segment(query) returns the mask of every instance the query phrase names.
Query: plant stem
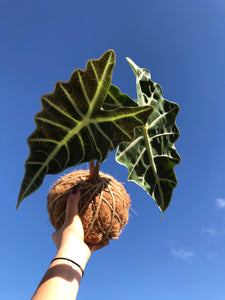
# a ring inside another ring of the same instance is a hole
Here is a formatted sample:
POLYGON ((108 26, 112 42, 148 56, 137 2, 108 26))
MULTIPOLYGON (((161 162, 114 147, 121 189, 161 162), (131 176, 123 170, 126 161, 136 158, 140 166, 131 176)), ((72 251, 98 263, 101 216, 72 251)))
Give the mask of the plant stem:
POLYGON ((89 181, 93 183, 97 183, 98 182, 100 178, 99 173, 100 164, 97 161, 95 166, 94 164, 94 161, 91 161, 89 167, 90 172, 89 181))

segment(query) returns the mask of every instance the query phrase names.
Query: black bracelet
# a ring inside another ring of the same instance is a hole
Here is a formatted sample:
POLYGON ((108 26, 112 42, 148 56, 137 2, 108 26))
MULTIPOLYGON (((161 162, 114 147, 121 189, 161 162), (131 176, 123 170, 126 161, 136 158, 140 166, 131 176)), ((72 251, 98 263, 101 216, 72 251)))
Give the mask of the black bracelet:
POLYGON ((55 258, 51 261, 51 263, 56 260, 61 259, 66 260, 73 263, 74 264, 79 267, 82 273, 82 278, 84 274, 84 270, 83 269, 79 264, 68 258, 61 257, 57 257, 55 258))

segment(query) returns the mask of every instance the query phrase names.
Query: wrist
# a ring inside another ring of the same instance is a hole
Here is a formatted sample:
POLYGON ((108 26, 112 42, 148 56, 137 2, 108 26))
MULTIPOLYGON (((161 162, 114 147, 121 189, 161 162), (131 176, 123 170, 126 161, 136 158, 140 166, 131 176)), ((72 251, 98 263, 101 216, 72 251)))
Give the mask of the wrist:
MULTIPOLYGON (((80 274, 82 278, 84 274, 84 270, 79 264, 72 260, 64 257, 56 257, 51 261, 51 265, 61 265, 63 261, 63 265, 67 264, 65 265, 72 267, 72 269, 78 271, 76 272, 80 273, 80 274)), ((67 274, 69 273, 68 271, 67 274)))
POLYGON ((89 248, 85 243, 78 239, 74 239, 72 243, 63 243, 61 244, 55 257, 55 258, 60 257, 62 257, 73 260, 75 262, 80 265, 83 270, 84 270, 89 259, 91 254, 91 252, 89 248))

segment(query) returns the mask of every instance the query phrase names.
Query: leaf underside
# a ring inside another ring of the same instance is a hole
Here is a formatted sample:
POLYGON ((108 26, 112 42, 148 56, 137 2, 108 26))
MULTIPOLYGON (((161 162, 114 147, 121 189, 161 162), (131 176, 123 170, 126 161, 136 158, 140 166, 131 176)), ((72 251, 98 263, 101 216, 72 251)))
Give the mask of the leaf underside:
POLYGON ((107 97, 108 109, 111 104, 113 99, 122 103, 134 101, 125 95, 121 94, 116 87, 110 87, 112 77, 112 73, 115 63, 115 54, 113 50, 109 50, 97 60, 89 60, 84 71, 79 69, 74 71, 68 82, 57 82, 53 93, 45 95, 41 97, 42 109, 35 117, 36 129, 28 139, 28 143, 30 150, 30 154, 25 164, 25 173, 18 199, 17 208, 23 199, 32 193, 40 187, 46 174, 57 174, 70 167, 78 165, 85 162, 96 160, 101 163, 106 159, 109 151, 113 151, 119 143, 132 141, 135 127, 143 126, 146 122, 153 109, 151 106, 140 107, 133 105, 120 105, 120 108, 113 107, 109 110, 104 110, 103 105, 107 97), (110 88, 111 96, 107 96, 110 88))
POLYGON ((177 179, 174 170, 174 166, 180 162, 180 158, 175 148, 174 144, 179 136, 179 131, 175 123, 176 117, 179 111, 179 106, 172 102, 165 100, 162 96, 162 90, 160 86, 152 81, 148 70, 140 68, 133 63, 129 58, 128 61, 135 73, 137 86, 138 104, 141 108, 144 105, 152 105, 155 109, 149 118, 147 123, 144 127, 135 129, 135 137, 133 141, 129 143, 123 143, 119 145, 116 155, 116 160, 128 168, 128 180, 136 182, 139 185, 153 198, 160 209, 163 213, 167 209, 171 201, 173 190, 177 184, 177 179))

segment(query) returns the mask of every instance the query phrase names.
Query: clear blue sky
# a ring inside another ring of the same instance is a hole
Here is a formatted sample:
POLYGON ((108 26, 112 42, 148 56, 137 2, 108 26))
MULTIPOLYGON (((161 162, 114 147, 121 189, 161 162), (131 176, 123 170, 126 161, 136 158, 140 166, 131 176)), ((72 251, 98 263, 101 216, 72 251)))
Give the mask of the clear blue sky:
POLYGON ((77 299, 180 300, 225 300, 225 157, 224 153, 225 143, 225 0, 176 0, 102 1, 46 0, 32 1, 0 0, 0 94, 1 108, 0 112, 1 148, 1 246, 0 299, 10 300, 19 299, 30 299, 56 251, 51 236, 53 229, 48 219, 46 204, 46 198, 50 187, 59 176, 48 175, 40 189, 25 199, 16 212, 17 199, 24 172, 24 164, 29 154, 26 139, 35 130, 34 115, 41 109, 40 96, 53 91, 56 80, 67 81, 75 68, 84 68, 88 58, 97 58, 108 49, 113 48, 118 56, 112 83, 119 86, 123 92, 136 98, 135 77, 124 57, 129 56, 137 65, 150 69, 153 80, 161 85, 166 99, 180 104, 180 112, 176 121, 182 135, 176 143, 176 147, 183 161, 175 169, 179 181, 170 206, 160 222, 161 214, 152 199, 134 183, 126 181, 127 169, 114 161, 114 154, 110 155, 101 168, 123 182, 132 200, 133 211, 128 225, 119 239, 93 255, 87 266, 77 299))

